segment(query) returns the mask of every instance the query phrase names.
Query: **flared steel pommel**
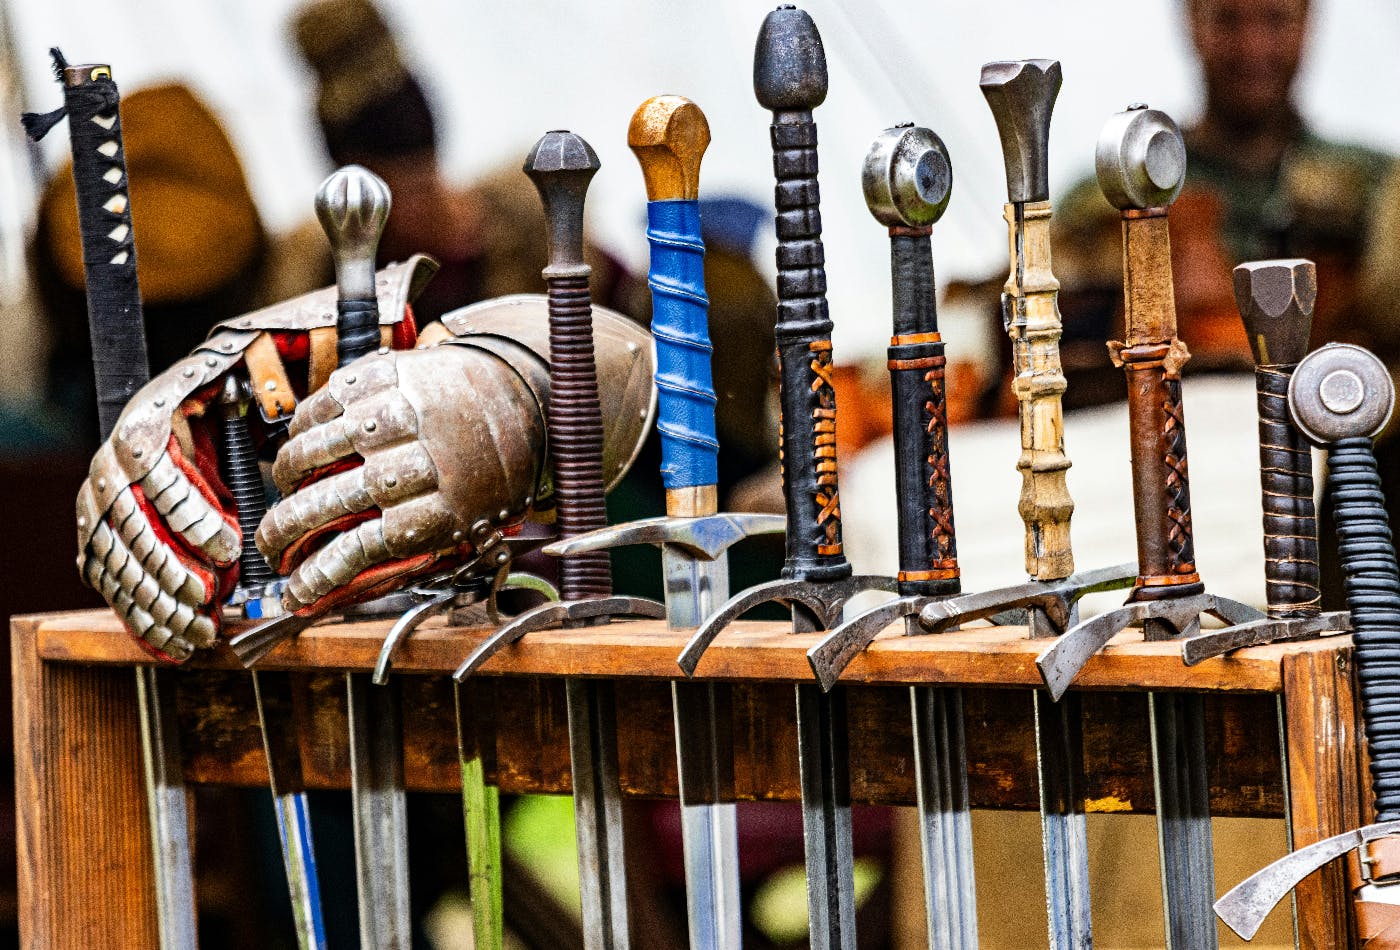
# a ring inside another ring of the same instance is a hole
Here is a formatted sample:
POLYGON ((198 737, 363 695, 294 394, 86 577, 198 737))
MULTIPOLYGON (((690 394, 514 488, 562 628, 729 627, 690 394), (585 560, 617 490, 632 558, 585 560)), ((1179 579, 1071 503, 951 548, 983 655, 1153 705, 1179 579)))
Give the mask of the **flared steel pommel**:
POLYGON ((632 117, 628 131, 628 144, 641 165, 649 201, 697 200, 701 161, 710 141, 710 130, 704 113, 693 101, 677 95, 663 95, 650 98, 641 104, 632 117))
POLYGON ((938 221, 945 211, 951 196, 952 180, 951 160, 942 140, 929 129, 906 124, 885 130, 874 141, 866 157, 862 172, 862 183, 866 202, 872 214, 880 223, 890 227, 927 227, 938 221))
POLYGON ((1097 177, 1101 189, 1108 201, 1120 210, 1141 210, 1166 207, 1178 197, 1184 183, 1186 168, 1186 154, 1183 135, 1174 120, 1164 112, 1141 105, 1134 105, 1110 118, 1101 131, 1095 153, 1097 177))
POLYGON ((1257 366, 1286 366, 1298 363, 1306 354, 1311 332, 1313 310, 1316 296, 1316 268, 1312 261, 1304 259, 1283 259, 1242 263, 1233 270, 1234 294, 1257 366))
POLYGON ((1049 198, 1048 175, 1048 140, 1053 107, 1062 82, 1061 64, 1057 60, 1034 59, 1030 60, 993 62, 983 65, 979 84, 995 118, 1003 150, 1009 199, 1013 203, 1045 201, 1049 198))
POLYGON ((375 300, 375 262, 380 238, 391 208, 391 197, 387 184, 370 170, 358 165, 349 165, 334 172, 321 183, 315 198, 316 213, 331 245, 340 298, 344 300, 375 300))
POLYGON ((783 4, 766 16, 756 42, 754 61, 754 91, 759 104, 772 111, 811 111, 824 102, 828 89, 827 64, 821 37, 810 15, 790 4, 783 4))
POLYGON ((591 180, 601 166, 596 153, 582 137, 569 131, 549 131, 537 142, 526 157, 523 170, 535 185, 542 199, 548 227, 549 261, 546 277, 551 270, 583 267, 583 233, 585 197, 591 180))
POLYGON ((1289 383, 1288 402, 1293 421, 1305 437, 1317 444, 1324 445, 1343 439, 1374 436, 1384 428, 1394 410, 1395 394, 1392 379, 1384 364, 1370 351, 1355 345, 1333 343, 1314 351, 1300 361, 1289 383))

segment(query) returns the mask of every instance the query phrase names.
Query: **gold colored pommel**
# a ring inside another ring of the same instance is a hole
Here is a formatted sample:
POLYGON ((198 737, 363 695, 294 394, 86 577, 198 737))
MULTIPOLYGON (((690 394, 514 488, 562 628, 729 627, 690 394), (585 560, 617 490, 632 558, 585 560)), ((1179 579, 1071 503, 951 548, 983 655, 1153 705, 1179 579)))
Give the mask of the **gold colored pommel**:
POLYGON ((663 95, 647 99, 635 112, 629 125, 628 143, 641 164, 649 201, 670 200, 695 200, 698 196, 700 164, 711 137, 704 112, 693 102, 681 96, 663 95))

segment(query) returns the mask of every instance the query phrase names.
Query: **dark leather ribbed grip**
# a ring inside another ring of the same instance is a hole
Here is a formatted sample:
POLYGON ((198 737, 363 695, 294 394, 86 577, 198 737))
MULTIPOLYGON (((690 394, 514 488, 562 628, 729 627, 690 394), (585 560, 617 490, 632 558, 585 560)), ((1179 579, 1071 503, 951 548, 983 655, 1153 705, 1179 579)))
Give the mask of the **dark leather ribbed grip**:
POLYGON ((774 153, 778 280, 778 315, 775 333, 781 369, 782 451, 788 522, 784 577, 818 582, 845 578, 852 572, 842 548, 836 452, 836 408, 832 374, 830 335, 832 325, 828 312, 817 177, 816 129, 809 112, 779 114, 770 131, 774 153))
POLYGON ((339 300, 337 304, 337 354, 338 366, 343 367, 360 357, 376 350, 380 344, 379 316, 377 300, 339 300))
POLYGON ((1287 390, 1294 366, 1260 366, 1255 370, 1258 407, 1267 601, 1270 616, 1280 618, 1314 615, 1320 611, 1320 580, 1316 517, 1310 448, 1288 418, 1287 390))
POLYGON ((1366 736, 1378 821, 1400 820, 1400 575, 1371 439, 1363 437, 1342 439, 1329 446, 1328 489, 1335 517, 1347 605, 1350 614, 1366 736))
MULTIPOLYGON (((586 273, 581 276, 552 276, 547 278, 550 334, 551 388, 546 425, 554 467, 555 495, 559 534, 563 538, 607 527, 602 456, 603 434, 594 354, 589 279, 586 273)), ((560 589, 562 598, 572 600, 611 595, 610 555, 603 551, 565 557, 560 560, 560 589)))
POLYGON ((266 511, 266 499, 263 482, 245 417, 239 414, 226 414, 223 421, 223 473, 226 484, 233 496, 242 540, 239 582, 240 587, 265 587, 277 578, 254 542, 255 533, 266 511))
POLYGON ((892 230, 891 243, 895 336, 887 352, 891 383, 895 437, 896 493, 899 534, 899 592, 904 595, 936 596, 960 592, 947 439, 944 345, 937 333, 933 266, 928 228, 892 230))

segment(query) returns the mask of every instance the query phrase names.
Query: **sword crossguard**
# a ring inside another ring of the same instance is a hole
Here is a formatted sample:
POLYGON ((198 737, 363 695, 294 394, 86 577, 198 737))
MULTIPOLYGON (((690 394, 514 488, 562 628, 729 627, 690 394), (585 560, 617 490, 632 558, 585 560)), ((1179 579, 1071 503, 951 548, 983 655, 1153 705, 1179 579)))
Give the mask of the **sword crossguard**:
POLYGON ((1292 642, 1348 633, 1352 630, 1348 611, 1336 611, 1296 617, 1270 617, 1216 630, 1207 631, 1184 639, 1182 643, 1183 663, 1188 666, 1246 647, 1264 645, 1277 642, 1292 642))
POLYGON ((736 543, 750 536, 781 533, 786 529, 786 519, 783 515, 752 513, 722 513, 708 516, 685 518, 662 516, 616 525, 553 542, 543 549, 545 554, 560 557, 639 544, 649 544, 676 548, 697 559, 709 561, 717 559, 736 543))
POLYGON ((754 586, 734 596, 698 628, 678 658, 678 664, 687 677, 693 676, 705 651, 723 629, 753 608, 765 603, 778 603, 802 612, 815 630, 830 630, 839 623, 844 605, 855 594, 869 590, 884 590, 893 592, 896 588, 896 579, 878 575, 854 575, 840 580, 817 582, 794 579, 781 579, 754 586))
POLYGON ((1242 603, 1207 593, 1181 597, 1142 601, 1132 601, 1117 609, 1100 614, 1073 627, 1037 657, 1036 664, 1053 700, 1057 701, 1062 697, 1089 659, 1098 652, 1118 633, 1132 625, 1154 621, 1166 624, 1175 631, 1173 637, 1189 638, 1198 633, 1200 614, 1208 614, 1231 626, 1265 618, 1263 613, 1242 603))

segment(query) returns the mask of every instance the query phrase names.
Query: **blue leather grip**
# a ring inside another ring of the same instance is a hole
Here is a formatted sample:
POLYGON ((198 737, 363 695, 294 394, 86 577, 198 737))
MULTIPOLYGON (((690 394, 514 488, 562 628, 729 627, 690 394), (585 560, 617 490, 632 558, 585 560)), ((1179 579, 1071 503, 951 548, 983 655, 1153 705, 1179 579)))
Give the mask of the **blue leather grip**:
POLYGON ((704 246, 701 237, 698 204, 695 200, 649 201, 648 210, 651 259, 648 279, 653 303, 652 329, 656 347, 656 384, 658 392, 658 427, 662 443, 662 480, 667 490, 717 484, 716 398, 711 375, 711 346, 708 329, 708 301, 704 287, 703 266, 704 246))

